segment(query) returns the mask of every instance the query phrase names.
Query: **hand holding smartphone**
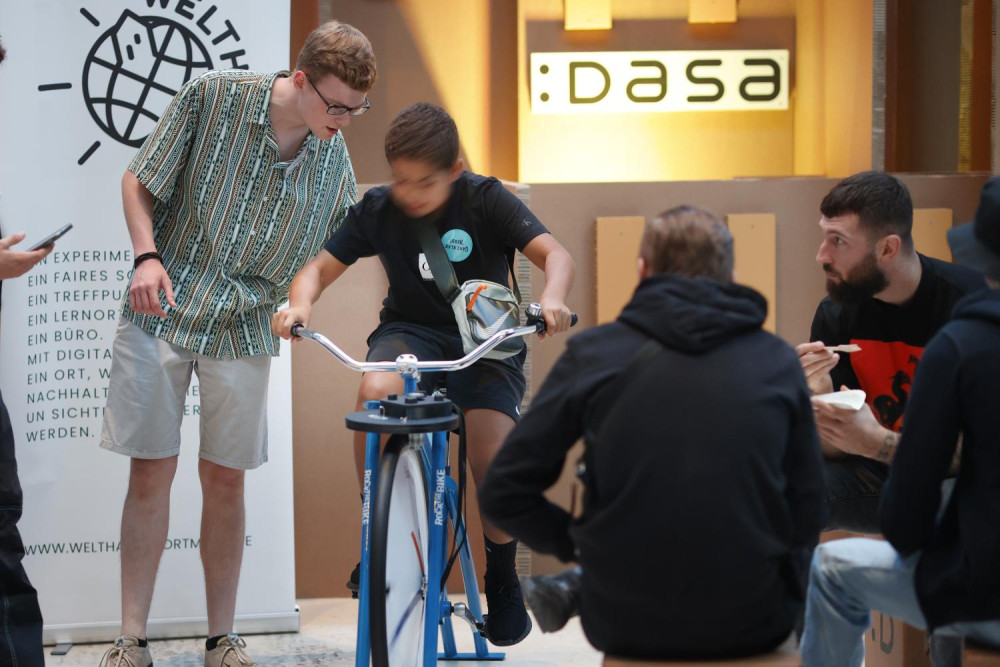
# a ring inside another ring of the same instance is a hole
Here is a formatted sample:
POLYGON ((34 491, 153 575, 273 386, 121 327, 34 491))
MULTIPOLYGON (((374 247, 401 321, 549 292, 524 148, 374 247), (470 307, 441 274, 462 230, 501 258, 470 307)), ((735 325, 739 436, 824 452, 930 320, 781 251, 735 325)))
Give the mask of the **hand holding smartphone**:
POLYGON ((57 240, 67 233, 74 226, 71 224, 67 224, 44 238, 29 248, 29 252, 38 250, 54 244, 56 240, 57 240))

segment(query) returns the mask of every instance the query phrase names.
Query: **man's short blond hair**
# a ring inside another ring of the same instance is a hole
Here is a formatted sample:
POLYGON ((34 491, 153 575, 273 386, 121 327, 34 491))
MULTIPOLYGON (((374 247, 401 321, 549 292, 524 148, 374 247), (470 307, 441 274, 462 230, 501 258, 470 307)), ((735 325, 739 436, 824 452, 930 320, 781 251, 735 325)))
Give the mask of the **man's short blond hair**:
POLYGON ((673 273, 692 278, 705 278, 721 283, 731 282, 734 261, 732 237, 725 223, 710 211, 690 206, 680 206, 663 212, 645 226, 639 253, 651 274, 673 273))
POLYGON ((329 21, 312 31, 307 38, 299 54, 295 68, 303 71, 316 81, 332 74, 354 90, 366 93, 372 88, 376 78, 376 64, 372 47, 365 35, 352 26, 336 21, 329 21))

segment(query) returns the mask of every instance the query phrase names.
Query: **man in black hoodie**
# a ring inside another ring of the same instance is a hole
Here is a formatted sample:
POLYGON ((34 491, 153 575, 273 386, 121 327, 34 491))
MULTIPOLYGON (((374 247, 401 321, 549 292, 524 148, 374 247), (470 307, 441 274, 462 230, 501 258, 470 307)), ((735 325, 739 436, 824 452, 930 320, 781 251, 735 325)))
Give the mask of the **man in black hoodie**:
POLYGON ((788 637, 802 601, 802 579, 808 551, 824 523, 821 457, 806 384, 794 350, 762 329, 767 303, 756 291, 732 283, 732 238, 724 224, 707 211, 682 206, 663 213, 645 229, 638 262, 641 282, 617 321, 574 335, 523 418, 496 457, 479 492, 480 507, 497 525, 538 551, 582 564, 578 607, 588 639, 601 651, 627 657, 733 657, 768 651, 788 637), (586 442, 585 500, 582 516, 576 519, 542 495, 559 478, 568 451, 581 436, 586 442))
POLYGON ((854 539, 829 542, 817 548, 812 567, 802 651, 805 666, 860 665, 863 657, 862 635, 868 626, 870 609, 877 609, 915 626, 968 637, 1000 647, 1000 462, 1000 421, 995 413, 1000 402, 1000 219, 1000 177, 986 183, 974 223, 950 229, 948 236, 956 260, 985 274, 992 289, 971 294, 957 303, 951 319, 926 346, 905 412, 906 424, 882 492, 879 514, 881 530, 888 541, 854 539), (942 481, 948 474, 961 435, 961 462, 953 493, 938 520, 942 481))

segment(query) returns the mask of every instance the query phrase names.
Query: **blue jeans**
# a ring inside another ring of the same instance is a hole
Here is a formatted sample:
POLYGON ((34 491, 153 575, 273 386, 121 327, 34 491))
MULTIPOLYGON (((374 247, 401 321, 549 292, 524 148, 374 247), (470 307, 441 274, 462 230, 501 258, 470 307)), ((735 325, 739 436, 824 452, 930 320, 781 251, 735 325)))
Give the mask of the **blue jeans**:
MULTIPOLYGON (((914 572, 920 552, 904 558, 887 542, 864 538, 856 538, 828 542, 817 547, 812 562, 801 651, 804 667, 822 667, 861 666, 864 656, 863 636, 870 623, 870 611, 877 610, 919 628, 926 628, 926 621, 918 603, 915 589, 914 572)), ((976 622, 963 622, 936 629, 935 634, 964 636, 981 643, 1000 647, 1000 620, 976 622)))

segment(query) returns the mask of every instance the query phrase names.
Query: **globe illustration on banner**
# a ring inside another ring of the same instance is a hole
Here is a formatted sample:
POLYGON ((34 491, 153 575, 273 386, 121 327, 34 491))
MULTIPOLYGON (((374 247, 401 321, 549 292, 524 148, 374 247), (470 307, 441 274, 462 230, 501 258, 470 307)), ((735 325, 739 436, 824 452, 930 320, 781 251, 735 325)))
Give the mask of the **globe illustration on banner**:
POLYGON ((83 71, 83 93, 87 107, 94 120, 108 136, 129 146, 139 147, 154 127, 161 113, 183 84, 194 76, 213 68, 210 56, 196 35, 186 27, 172 20, 157 16, 139 16, 126 9, 115 25, 102 34, 88 54, 83 71))

